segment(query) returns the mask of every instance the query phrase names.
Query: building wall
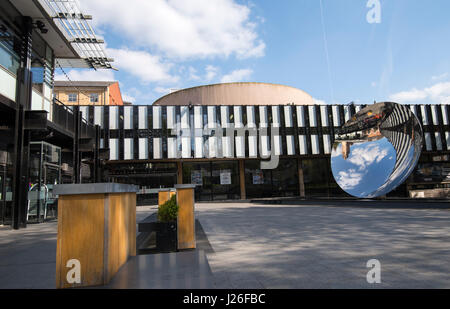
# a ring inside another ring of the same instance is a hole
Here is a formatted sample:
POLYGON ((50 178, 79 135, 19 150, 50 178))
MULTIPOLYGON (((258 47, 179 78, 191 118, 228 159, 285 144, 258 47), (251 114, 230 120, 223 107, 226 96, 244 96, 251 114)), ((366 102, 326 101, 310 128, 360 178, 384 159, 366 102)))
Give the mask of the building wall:
POLYGON ((74 87, 64 87, 58 86, 54 88, 55 97, 65 105, 124 105, 123 102, 120 90, 119 84, 120 83, 116 82, 107 87, 80 86, 74 87), (96 103, 90 101, 90 93, 97 93, 99 97, 98 102, 96 103), (68 96, 72 93, 77 93, 77 102, 69 102, 68 96))
POLYGON ((121 94, 119 86, 119 85, 118 81, 117 83, 111 84, 108 89, 109 93, 109 105, 124 105, 121 94))
MULTIPOLYGON (((334 131, 365 105, 309 105, 301 106, 283 105, 261 106, 192 106, 173 106, 139 105, 141 106, 88 107, 87 112, 103 130, 102 134, 106 148, 112 148, 110 160, 140 160, 229 158, 235 159, 260 158, 271 153, 270 131, 264 132, 261 128, 277 127, 279 132, 274 136, 274 154, 282 156, 303 156, 330 155, 336 132, 334 131), (213 129, 215 122, 224 130, 232 124, 237 128, 247 126, 255 126, 260 129, 257 136, 236 137, 234 142, 227 137, 209 136, 204 129, 213 129), (171 135, 171 130, 176 128, 176 123, 180 124, 186 135, 178 139, 171 135)), ((424 133, 424 151, 434 152, 443 151, 450 151, 449 105, 413 105, 408 106, 421 122, 424 133)))
POLYGON ((75 88, 63 87, 65 88, 59 87, 55 87, 54 90, 55 97, 65 105, 109 105, 109 96, 107 92, 107 88, 101 87, 78 87, 82 92, 75 88), (97 93, 99 97, 98 103, 94 103, 90 102, 90 93, 97 93), (77 102, 69 102, 68 96, 72 93, 77 93, 77 102))

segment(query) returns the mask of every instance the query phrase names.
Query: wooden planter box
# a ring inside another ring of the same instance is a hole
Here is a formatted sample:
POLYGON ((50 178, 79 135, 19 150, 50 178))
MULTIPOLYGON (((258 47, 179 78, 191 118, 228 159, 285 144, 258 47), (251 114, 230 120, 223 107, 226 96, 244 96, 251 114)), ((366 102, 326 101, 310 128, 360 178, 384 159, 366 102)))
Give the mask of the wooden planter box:
POLYGON ((195 185, 189 184, 179 184, 175 186, 177 193, 177 203, 179 207, 177 222, 177 235, 178 233, 177 241, 178 245, 177 246, 178 249, 196 249, 195 226, 195 214, 194 216, 195 204, 194 191, 195 185))
POLYGON ((56 261, 56 287, 60 288, 93 286, 107 284, 117 272, 120 267, 127 262, 128 258, 136 255, 136 193, 139 189, 135 186, 111 183, 91 183, 89 184, 71 184, 55 186, 54 193, 59 195, 58 208, 58 227, 56 261), (74 271, 73 262, 79 263, 80 282, 71 282, 70 275, 74 271))
MULTIPOLYGON (((158 222, 156 216, 152 216, 138 224, 139 233, 149 233, 156 232, 156 249, 160 252, 172 252, 185 249, 195 249, 196 247, 195 229, 194 202, 194 185, 184 184, 186 185, 176 185, 177 204, 179 205, 178 217, 176 222, 166 223, 158 222)), ((166 198, 168 199, 175 192, 171 192, 167 189, 164 189, 158 192, 167 194, 166 198)), ((140 249, 144 250, 147 248, 142 248, 140 249)))

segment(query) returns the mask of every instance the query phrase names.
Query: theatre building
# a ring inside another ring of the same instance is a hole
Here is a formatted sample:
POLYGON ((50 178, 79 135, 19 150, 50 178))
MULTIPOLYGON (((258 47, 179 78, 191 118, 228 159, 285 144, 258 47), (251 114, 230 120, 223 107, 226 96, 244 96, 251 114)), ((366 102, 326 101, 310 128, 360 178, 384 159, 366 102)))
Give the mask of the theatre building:
MULTIPOLYGON (((262 83, 227 83, 202 86, 176 91, 157 100, 153 105, 119 106, 90 106, 83 110, 84 118, 102 127, 100 145, 109 150, 109 158, 106 162, 103 176, 105 180, 140 185, 139 202, 149 203, 157 188, 171 187, 177 183, 196 183, 196 201, 203 201, 273 197, 346 197, 333 178, 330 167, 330 156, 336 130, 366 105, 317 105, 310 95, 301 90, 287 86, 262 83), (279 159, 277 165, 265 169, 260 163, 269 162, 271 156, 279 159), (244 128, 244 135, 239 133, 239 128, 244 128)), ((421 158, 414 174, 402 185, 387 196, 398 197, 407 197, 417 190, 437 189, 441 191, 449 190, 450 174, 448 159, 450 152, 449 105, 410 105, 411 109, 421 122, 424 132, 424 144, 421 158)))

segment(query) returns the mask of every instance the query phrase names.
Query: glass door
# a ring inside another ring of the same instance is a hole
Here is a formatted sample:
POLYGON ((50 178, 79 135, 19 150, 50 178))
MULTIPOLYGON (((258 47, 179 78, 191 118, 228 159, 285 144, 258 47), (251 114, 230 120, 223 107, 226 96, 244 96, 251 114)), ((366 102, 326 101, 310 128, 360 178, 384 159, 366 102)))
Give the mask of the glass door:
POLYGON ((4 181, 5 177, 4 176, 4 171, 3 167, 0 166, 0 225, 3 225, 4 219, 5 198, 4 181))
POLYGON ((53 189, 55 185, 60 183, 60 167, 52 164, 44 163, 44 177, 43 181, 46 192, 46 198, 44 208, 45 206, 44 213, 44 219, 52 219, 57 217, 57 199, 53 194, 53 189))
POLYGON ((194 192, 196 201, 212 201, 212 183, 211 166, 211 162, 185 162, 182 167, 183 171, 183 184, 192 184, 196 185, 194 192))

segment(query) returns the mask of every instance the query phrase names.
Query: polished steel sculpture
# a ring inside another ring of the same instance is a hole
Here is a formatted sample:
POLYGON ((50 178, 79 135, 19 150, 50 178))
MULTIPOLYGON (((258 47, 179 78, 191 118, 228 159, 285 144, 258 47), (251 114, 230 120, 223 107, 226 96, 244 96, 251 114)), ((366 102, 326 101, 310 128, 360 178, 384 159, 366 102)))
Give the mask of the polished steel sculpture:
POLYGON ((357 113, 338 130, 331 156, 331 166, 333 175, 337 183, 344 191, 353 196, 361 198, 373 198, 385 195, 395 189, 405 181, 414 169, 419 159, 422 147, 423 137, 421 125, 416 117, 408 107, 395 103, 386 102, 369 105, 357 113))

